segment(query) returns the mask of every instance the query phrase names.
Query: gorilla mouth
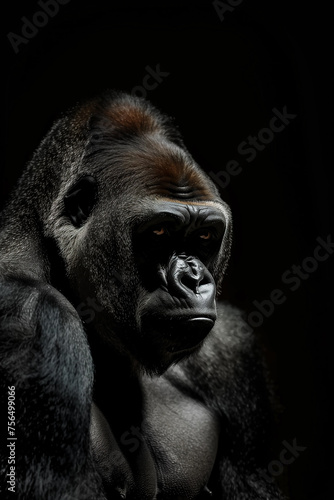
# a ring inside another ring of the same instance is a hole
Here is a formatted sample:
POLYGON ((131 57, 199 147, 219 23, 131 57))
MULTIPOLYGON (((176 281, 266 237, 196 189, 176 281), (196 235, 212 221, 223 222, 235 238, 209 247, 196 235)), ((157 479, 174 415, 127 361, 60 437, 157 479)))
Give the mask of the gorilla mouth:
POLYGON ((209 317, 200 317, 196 316, 196 317, 187 318, 183 320, 173 321, 170 324, 169 339, 170 345, 167 349, 168 352, 175 353, 189 350, 195 348, 202 343, 213 327, 215 322, 215 320, 209 317))
POLYGON ((200 310, 199 307, 197 311, 182 311, 178 309, 173 310, 169 309, 166 314, 161 315, 159 314, 153 316, 149 315, 144 315, 142 323, 142 331, 151 352, 156 350, 156 354, 163 352, 175 355, 182 352, 190 352, 200 346, 214 326, 217 317, 215 309, 200 310))

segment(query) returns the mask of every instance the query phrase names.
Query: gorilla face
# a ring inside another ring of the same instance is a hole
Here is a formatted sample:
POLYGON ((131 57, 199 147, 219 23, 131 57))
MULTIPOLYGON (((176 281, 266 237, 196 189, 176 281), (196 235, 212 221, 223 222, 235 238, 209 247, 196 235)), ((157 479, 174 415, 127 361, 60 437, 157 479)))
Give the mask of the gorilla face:
POLYGON ((215 281, 207 266, 211 258, 217 255, 223 238, 225 227, 225 220, 222 212, 213 206, 197 205, 172 201, 162 201, 155 204, 154 210, 134 230, 134 253, 138 266, 141 281, 147 292, 142 304, 140 317, 142 330, 150 333, 150 341, 158 347, 163 337, 164 341, 161 347, 169 353, 177 353, 197 346, 212 328, 216 319, 215 297, 216 293, 215 281))
POLYGON ((61 202, 62 212, 53 228, 53 235, 57 242, 66 265, 68 281, 77 300, 84 301, 90 296, 100 304, 94 322, 86 327, 96 335, 100 335, 117 348, 128 353, 149 371, 162 372, 171 364, 198 348, 212 328, 216 319, 215 297, 228 259, 230 245, 231 219, 228 207, 221 200, 212 182, 199 168, 182 144, 175 131, 155 109, 138 99, 123 96, 110 102, 109 106, 90 118, 88 140, 77 180, 64 189, 61 202))

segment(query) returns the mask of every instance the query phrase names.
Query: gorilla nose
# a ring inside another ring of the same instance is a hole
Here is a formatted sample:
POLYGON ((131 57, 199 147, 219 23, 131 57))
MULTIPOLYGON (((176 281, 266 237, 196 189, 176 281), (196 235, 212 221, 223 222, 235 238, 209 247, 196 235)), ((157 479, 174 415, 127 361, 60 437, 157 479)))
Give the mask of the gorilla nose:
POLYGON ((186 257, 178 256, 172 259, 168 274, 168 284, 170 289, 178 296, 187 295, 191 292, 199 295, 201 286, 212 281, 210 273, 206 269, 204 265, 197 259, 193 257, 186 257))
POLYGON ((188 265, 180 273, 180 280, 183 285, 191 290, 195 293, 199 293, 199 284, 203 281, 204 275, 204 268, 202 264, 198 261, 194 259, 188 259, 184 262, 188 265))

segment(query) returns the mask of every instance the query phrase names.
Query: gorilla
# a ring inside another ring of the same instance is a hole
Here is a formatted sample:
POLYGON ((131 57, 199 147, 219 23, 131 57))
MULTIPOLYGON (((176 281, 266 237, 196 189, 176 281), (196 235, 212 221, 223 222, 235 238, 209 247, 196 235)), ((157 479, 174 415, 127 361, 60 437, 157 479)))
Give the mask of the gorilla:
POLYGON ((273 420, 271 392, 257 342, 238 309, 217 299, 230 254, 232 227, 230 210, 209 177, 198 166, 186 148, 174 122, 145 100, 120 92, 109 91, 74 107, 56 122, 33 155, 1 215, 0 238, 0 333, 1 407, 9 412, 4 424, 7 435, 1 443, 1 497, 34 500, 117 500, 184 500, 205 499, 236 500, 283 499, 283 495, 265 472, 272 457, 270 448, 273 420))

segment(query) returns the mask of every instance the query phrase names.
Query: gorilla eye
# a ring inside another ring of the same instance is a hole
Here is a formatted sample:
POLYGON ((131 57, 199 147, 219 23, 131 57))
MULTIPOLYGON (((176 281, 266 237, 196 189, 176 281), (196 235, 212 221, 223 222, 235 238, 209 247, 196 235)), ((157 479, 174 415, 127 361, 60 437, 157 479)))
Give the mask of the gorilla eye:
POLYGON ((162 226, 162 227, 152 230, 154 231, 152 232, 158 236, 164 235, 168 234, 168 233, 165 227, 162 226))
POLYGON ((204 240, 208 240, 212 239, 212 233, 210 231, 206 231, 199 235, 200 238, 204 240))

